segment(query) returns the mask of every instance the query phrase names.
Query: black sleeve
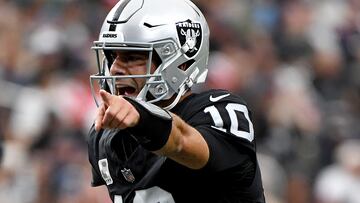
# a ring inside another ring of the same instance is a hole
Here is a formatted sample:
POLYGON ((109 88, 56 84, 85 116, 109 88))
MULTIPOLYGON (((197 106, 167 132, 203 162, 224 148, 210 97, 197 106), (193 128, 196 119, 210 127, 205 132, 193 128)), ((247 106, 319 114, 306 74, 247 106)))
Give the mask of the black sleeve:
POLYGON ((102 186, 100 185, 105 185, 105 183, 101 176, 97 173, 95 169, 92 166, 92 177, 91 186, 93 187, 102 186))
POLYGON ((104 180, 102 178, 100 173, 98 169, 98 162, 96 153, 98 146, 98 137, 102 136, 101 132, 96 132, 95 129, 94 124, 93 124, 89 131, 88 138, 87 136, 88 150, 88 156, 91 168, 92 175, 92 179, 91 184, 93 187, 103 185, 105 184, 104 180))
POLYGON ((239 146, 238 148, 235 143, 230 143, 224 136, 222 132, 218 132, 214 129, 210 129, 204 126, 201 126, 196 128, 201 134, 204 138, 208 145, 209 149, 210 157, 209 155, 209 160, 204 169, 205 170, 213 171, 217 172, 218 171, 222 171, 236 166, 242 163, 250 157, 248 153, 239 146))
POLYGON ((242 164, 247 160, 251 159, 252 161, 256 161, 256 157, 254 136, 253 127, 249 111, 245 103, 233 96, 229 96, 217 102, 205 102, 189 120, 189 124, 196 128, 204 138, 208 145, 210 153, 209 161, 208 162, 204 169, 216 172, 225 170, 242 164))
POLYGON ((205 167, 200 170, 206 173, 214 185, 223 185, 224 190, 217 190, 223 198, 218 202, 265 202, 264 200, 260 172, 256 157, 256 152, 254 131, 249 109, 244 101, 240 98, 225 91, 216 91, 216 90, 199 94, 192 97, 183 107, 178 110, 188 124, 198 130, 205 140, 209 148, 209 159, 205 167))

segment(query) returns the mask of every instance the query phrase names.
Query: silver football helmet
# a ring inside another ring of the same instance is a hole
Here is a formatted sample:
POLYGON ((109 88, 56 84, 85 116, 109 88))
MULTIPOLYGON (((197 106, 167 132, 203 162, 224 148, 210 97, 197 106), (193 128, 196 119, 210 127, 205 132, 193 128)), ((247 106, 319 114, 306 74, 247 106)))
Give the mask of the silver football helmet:
POLYGON ((93 80, 99 80, 100 85, 115 95, 116 89, 116 80, 130 78, 146 78, 146 83, 136 98, 145 101, 153 103, 162 100, 167 100, 177 94, 173 102, 165 109, 171 109, 179 100, 182 95, 191 88, 194 84, 204 82, 208 71, 207 67, 209 51, 209 29, 206 20, 200 10, 190 0, 120 0, 112 9, 107 16, 102 26, 100 33, 99 40, 94 42, 93 48, 96 52, 99 73, 95 75, 90 76, 92 90, 94 95, 93 80), (147 71, 145 75, 133 75, 111 76, 109 70, 113 62, 112 50, 144 51, 148 52, 147 71), (155 71, 151 73, 150 69, 152 60, 155 54, 160 59, 160 63, 155 71), (181 68, 185 64, 186 69, 181 68))

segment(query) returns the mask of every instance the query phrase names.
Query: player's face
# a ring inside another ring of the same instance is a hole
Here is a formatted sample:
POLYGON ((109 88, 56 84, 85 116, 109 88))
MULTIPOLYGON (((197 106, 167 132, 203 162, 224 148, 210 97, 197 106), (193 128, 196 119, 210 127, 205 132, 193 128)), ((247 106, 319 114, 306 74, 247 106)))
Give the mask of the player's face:
MULTIPOLYGON (((142 75, 146 74, 147 66, 147 62, 149 58, 149 52, 129 51, 116 51, 116 57, 110 69, 110 74, 114 76, 135 75, 142 75)), ((116 82, 116 95, 124 95, 133 97, 138 95, 141 90, 145 84, 146 80, 145 78, 129 78, 125 79, 118 79, 116 82)), ((153 62, 151 65, 151 73, 157 68, 153 62)))

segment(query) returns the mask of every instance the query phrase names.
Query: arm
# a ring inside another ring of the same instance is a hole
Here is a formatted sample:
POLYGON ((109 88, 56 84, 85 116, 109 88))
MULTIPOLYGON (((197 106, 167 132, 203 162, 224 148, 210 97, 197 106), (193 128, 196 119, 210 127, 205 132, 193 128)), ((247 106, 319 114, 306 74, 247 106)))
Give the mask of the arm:
POLYGON ((200 133, 196 129, 184 122, 181 118, 174 114, 172 114, 173 117, 171 133, 167 142, 161 149, 154 152, 168 157, 181 164, 193 169, 199 169, 205 166, 209 158, 209 149, 207 144, 205 140, 200 133))
MULTIPOLYGON (((171 129, 168 135, 166 143, 159 149, 153 152, 157 154, 166 156, 183 165, 193 169, 199 169, 206 165, 209 158, 209 151, 208 146, 201 134, 197 130, 186 123, 179 117, 173 113, 172 116, 171 129)), ((140 113, 132 104, 122 97, 109 94, 108 92, 101 90, 100 93, 103 103, 99 108, 95 122, 95 127, 97 131, 103 128, 113 129, 111 128, 127 129, 136 128, 140 121, 140 113)), ((151 124, 151 121, 147 122, 151 124)))

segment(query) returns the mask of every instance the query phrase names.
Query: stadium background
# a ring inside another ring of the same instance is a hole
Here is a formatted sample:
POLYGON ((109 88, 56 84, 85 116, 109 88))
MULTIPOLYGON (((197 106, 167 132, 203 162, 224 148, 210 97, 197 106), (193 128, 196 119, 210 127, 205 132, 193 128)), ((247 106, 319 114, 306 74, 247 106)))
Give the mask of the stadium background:
MULTIPOLYGON (((226 88, 244 97, 252 110, 260 162, 267 199, 268 203, 360 203, 360 197, 360 0, 193 0, 206 15, 211 31, 211 47, 208 82, 196 90, 208 88, 226 88)), ((96 72, 95 57, 90 48, 97 35, 103 19, 116 0, 0 0, 0 139, 4 150, 0 170, 0 203, 109 203, 106 190, 90 188, 90 174, 85 141, 87 131, 94 117, 95 106, 89 88, 89 74, 96 72)))

